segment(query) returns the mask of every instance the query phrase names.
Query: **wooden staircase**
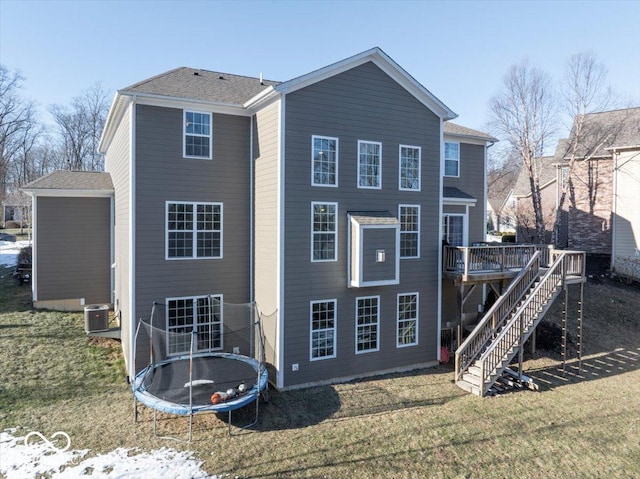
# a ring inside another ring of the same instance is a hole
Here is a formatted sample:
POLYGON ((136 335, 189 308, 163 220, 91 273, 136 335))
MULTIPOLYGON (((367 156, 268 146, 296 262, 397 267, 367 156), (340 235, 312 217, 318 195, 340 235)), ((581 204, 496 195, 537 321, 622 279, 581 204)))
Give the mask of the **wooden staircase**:
POLYGON ((569 251, 553 251, 552 256, 552 263, 547 269, 542 266, 540 252, 536 252, 457 350, 455 360, 455 382, 460 388, 479 396, 484 396, 490 393, 498 380, 502 382, 513 382, 513 378, 528 381, 520 372, 515 374, 507 367, 518 353, 521 366, 523 346, 547 312, 553 302, 571 278, 584 278, 584 253, 569 251), (512 377, 504 381, 505 372, 512 377))

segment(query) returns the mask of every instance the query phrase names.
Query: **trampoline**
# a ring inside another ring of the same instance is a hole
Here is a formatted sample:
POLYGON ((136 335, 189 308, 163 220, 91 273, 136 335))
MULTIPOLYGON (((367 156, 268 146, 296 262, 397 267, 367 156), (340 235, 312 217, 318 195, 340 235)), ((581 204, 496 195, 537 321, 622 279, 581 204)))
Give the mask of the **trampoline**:
MULTIPOLYGON (((263 344, 259 316, 253 305, 246 310, 239 305, 227 305, 221 302, 211 303, 210 309, 214 309, 220 317, 220 327, 215 331, 216 344, 223 344, 223 337, 228 337, 235 344, 243 344, 248 351, 254 349, 254 338, 258 351, 256 358, 238 353, 239 347, 234 347, 234 352, 215 351, 197 352, 197 346, 203 342, 202 328, 190 327, 188 332, 170 332, 153 326, 157 302, 153 307, 149 321, 140 320, 136 333, 136 344, 142 338, 141 344, 149 342, 149 364, 137 373, 131 382, 134 398, 134 419, 137 423, 138 410, 137 402, 153 409, 154 434, 159 437, 180 440, 175 437, 159 436, 157 432, 157 412, 189 417, 189 442, 192 438, 193 415, 203 413, 228 413, 228 431, 231 435, 231 415, 233 411, 255 403, 255 417, 252 423, 239 427, 245 429, 254 425, 258 421, 259 398, 268 387, 268 373, 263 358, 263 344), (168 354, 177 345, 188 348, 187 354, 168 354), (222 319, 226 316, 225 327, 222 327, 222 319), (248 321, 250 327, 241 326, 248 321), (149 336, 144 339, 144 331, 149 336), (234 322, 237 329, 232 329, 234 322), (252 334, 255 327, 257 334, 252 334)), ((205 331, 211 337, 211 326, 206 326, 205 331)))

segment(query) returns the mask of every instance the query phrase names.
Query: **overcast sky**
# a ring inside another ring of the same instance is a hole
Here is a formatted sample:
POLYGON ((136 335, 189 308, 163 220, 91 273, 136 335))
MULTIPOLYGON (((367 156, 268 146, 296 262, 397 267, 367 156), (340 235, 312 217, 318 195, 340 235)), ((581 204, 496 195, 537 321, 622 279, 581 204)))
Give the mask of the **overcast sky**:
POLYGON ((188 1, 32 1, 0 0, 0 62, 12 70, 19 69, 26 78, 22 94, 38 102, 43 112, 52 103, 65 103, 98 81, 110 92, 179 66, 185 66, 258 77, 262 72, 265 79, 285 81, 378 45, 386 53, 460 116, 457 123, 481 130, 486 124, 488 99, 498 90, 507 68, 527 56, 537 66, 559 80, 563 66, 570 54, 592 49, 609 69, 609 80, 628 105, 640 105, 640 0, 614 1, 411 1, 407 2, 359 1, 260 1, 256 2, 188 1))

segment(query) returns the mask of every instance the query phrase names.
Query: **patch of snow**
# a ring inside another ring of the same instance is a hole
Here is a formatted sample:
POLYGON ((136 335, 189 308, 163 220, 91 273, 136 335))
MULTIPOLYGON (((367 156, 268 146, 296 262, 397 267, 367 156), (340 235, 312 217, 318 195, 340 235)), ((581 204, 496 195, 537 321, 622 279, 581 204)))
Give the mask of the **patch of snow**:
POLYGON ((0 241, 0 266, 10 267, 11 266, 15 266, 17 262, 17 257, 19 253, 22 248, 30 245, 30 241, 18 241, 16 242, 0 241))
POLYGON ((210 476, 201 469, 202 462, 193 458, 193 452, 182 452, 166 447, 148 452, 142 451, 137 448, 132 449, 118 448, 111 452, 83 459, 90 450, 72 450, 62 451, 45 442, 29 441, 28 447, 24 441, 25 437, 13 437, 17 429, 6 429, 0 433, 0 474, 9 479, 20 479, 45 476, 54 479, 82 479, 86 478, 133 479, 159 478, 176 479, 214 479, 220 476, 210 476))

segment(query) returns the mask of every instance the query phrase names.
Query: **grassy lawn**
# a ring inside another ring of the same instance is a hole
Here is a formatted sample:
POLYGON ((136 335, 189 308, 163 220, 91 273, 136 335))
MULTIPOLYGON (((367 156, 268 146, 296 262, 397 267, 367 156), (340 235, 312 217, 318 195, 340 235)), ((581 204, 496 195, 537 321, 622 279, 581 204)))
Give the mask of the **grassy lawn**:
MULTIPOLYGON (((576 361, 571 361, 563 377, 557 352, 539 351, 524 364, 528 374, 538 380, 541 391, 521 391, 483 399, 466 394, 452 383, 453 368, 449 365, 431 369, 332 386, 270 394, 270 402, 261 405, 258 427, 227 438, 225 417, 205 415, 195 417, 194 441, 188 445, 154 438, 151 411, 141 406, 138 425, 133 423, 132 396, 124 377, 118 342, 107 340, 87 340, 83 331, 83 315, 30 310, 28 287, 14 284, 8 268, 0 271, 0 427, 22 427, 16 434, 37 430, 48 436, 60 430, 70 433, 73 449, 91 449, 91 454, 105 453, 121 446, 149 450, 167 446, 196 452, 208 473, 236 477, 512 478, 589 477, 625 478, 640 477, 640 290, 636 288, 602 280, 592 281, 585 286, 584 356, 582 374, 578 374, 576 361)), ((159 415, 161 433, 187 433, 188 419, 159 415)), ((248 420, 254 411, 250 407, 233 417, 238 424, 248 420)), ((560 302, 549 315, 556 322, 560 316, 560 302)), ((575 340, 575 324, 569 329, 575 340)))

